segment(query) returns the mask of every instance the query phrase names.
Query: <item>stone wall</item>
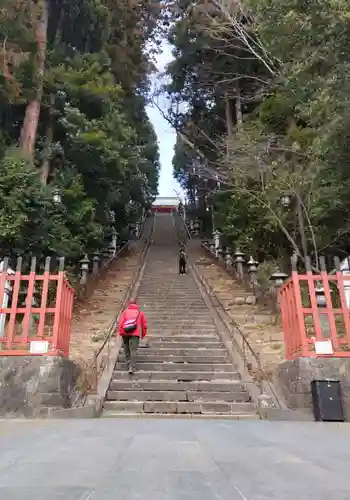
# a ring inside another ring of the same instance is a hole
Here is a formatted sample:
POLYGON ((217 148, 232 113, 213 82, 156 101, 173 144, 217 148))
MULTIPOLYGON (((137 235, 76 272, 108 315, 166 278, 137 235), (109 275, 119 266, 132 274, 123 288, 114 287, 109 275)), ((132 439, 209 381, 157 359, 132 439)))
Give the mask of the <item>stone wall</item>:
POLYGON ((48 407, 54 409, 69 408, 75 398, 75 387, 78 375, 77 365, 66 358, 45 356, 12 356, 10 357, 0 357, 0 418, 9 418, 22 417, 29 418, 41 416, 46 416, 48 407))
POLYGON ((284 398, 288 408, 300 410, 312 414, 312 407, 311 384, 312 380, 340 380, 343 398, 344 415, 347 421, 350 421, 350 359, 334 358, 300 358, 292 361, 286 361, 280 364, 277 369, 274 382, 284 398))

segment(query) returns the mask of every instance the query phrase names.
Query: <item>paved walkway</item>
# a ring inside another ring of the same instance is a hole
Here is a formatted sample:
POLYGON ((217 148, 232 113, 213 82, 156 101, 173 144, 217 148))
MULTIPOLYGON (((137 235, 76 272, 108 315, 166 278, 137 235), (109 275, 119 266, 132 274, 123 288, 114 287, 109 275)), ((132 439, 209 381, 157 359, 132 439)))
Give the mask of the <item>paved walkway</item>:
POLYGON ((111 420, 8 422, 0 422, 0 498, 6 500, 137 500, 330 500, 348 500, 350 496, 350 425, 302 423, 242 422, 202 420, 117 419, 111 420))

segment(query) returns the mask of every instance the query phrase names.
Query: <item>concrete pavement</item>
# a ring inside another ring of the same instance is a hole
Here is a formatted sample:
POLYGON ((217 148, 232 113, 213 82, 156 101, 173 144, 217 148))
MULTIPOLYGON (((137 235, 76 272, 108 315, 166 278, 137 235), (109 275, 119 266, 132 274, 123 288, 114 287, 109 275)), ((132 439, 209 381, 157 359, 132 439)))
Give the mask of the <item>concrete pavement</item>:
POLYGON ((0 421, 0 498, 6 500, 139 500, 348 500, 350 496, 350 425, 254 421, 231 421, 191 419, 126 419, 103 420, 19 421, 0 421))

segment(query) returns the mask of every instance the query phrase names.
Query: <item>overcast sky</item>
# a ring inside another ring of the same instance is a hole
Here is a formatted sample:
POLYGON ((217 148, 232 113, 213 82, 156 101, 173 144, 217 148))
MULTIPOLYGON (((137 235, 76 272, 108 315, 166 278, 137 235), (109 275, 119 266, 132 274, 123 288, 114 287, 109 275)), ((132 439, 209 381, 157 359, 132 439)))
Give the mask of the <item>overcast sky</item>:
MULTIPOLYGON (((174 130, 163 117, 157 108, 153 106, 148 106, 147 111, 148 115, 153 125, 158 138, 161 168, 159 187, 159 196, 175 196, 174 190, 182 192, 182 191, 178 183, 173 179, 172 172, 172 163, 173 151, 176 140, 176 135, 174 130)), ((171 47, 164 41, 162 45, 162 53, 157 56, 157 63, 158 73, 164 72, 165 66, 172 60, 171 47)), ((159 99, 158 105, 163 109, 166 110, 166 105, 163 99, 159 99)), ((159 86, 159 75, 154 75, 154 83, 159 86)))

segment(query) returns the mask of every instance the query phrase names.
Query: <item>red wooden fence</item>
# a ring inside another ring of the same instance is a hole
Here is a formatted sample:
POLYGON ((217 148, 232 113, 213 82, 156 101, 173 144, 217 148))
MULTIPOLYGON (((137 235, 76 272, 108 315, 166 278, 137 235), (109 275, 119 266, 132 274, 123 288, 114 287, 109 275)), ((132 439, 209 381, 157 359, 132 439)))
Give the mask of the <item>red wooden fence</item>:
POLYGON ((340 270, 340 264, 339 259, 335 259, 335 274, 327 274, 324 258, 320 257, 320 271, 315 273, 312 270, 310 260, 306 261, 306 274, 299 274, 294 260, 291 278, 287 280, 281 288, 279 294, 286 349, 286 358, 290 360, 301 357, 350 357, 350 310, 348 305, 350 292, 350 276, 344 276, 340 270))
POLYGON ((18 258, 15 272, 8 267, 8 259, 4 259, 0 266, 0 356, 45 355, 57 355, 68 356, 69 352, 70 336, 74 291, 67 281, 64 275, 64 260, 59 258, 59 266, 57 272, 50 273, 51 260, 48 256, 45 263, 45 268, 42 274, 36 274, 36 259, 32 258, 29 274, 22 274, 22 259, 18 258))

